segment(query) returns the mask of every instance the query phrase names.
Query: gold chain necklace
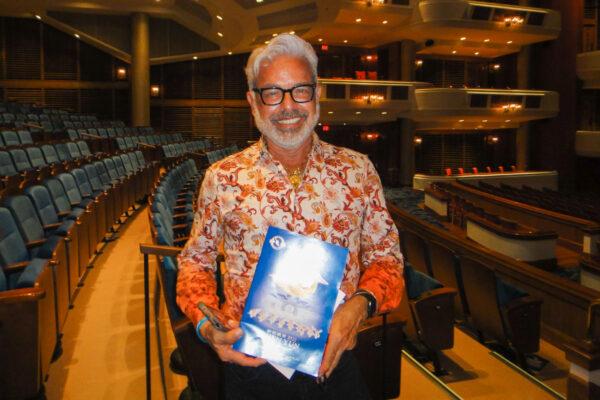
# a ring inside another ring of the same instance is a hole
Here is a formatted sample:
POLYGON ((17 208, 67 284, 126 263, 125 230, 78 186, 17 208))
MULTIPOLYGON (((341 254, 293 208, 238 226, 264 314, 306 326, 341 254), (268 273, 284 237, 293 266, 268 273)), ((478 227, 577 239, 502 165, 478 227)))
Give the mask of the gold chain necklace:
POLYGON ((297 167, 293 169, 289 169, 284 167, 287 173, 289 181, 293 185, 294 189, 298 188, 302 181, 304 171, 304 167, 297 167))

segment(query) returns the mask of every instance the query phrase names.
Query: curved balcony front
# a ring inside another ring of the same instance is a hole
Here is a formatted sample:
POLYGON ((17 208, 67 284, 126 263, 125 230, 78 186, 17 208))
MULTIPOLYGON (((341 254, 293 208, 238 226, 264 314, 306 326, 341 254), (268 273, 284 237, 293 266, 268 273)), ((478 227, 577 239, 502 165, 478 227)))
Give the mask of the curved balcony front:
POLYGON ((463 0, 421 0, 416 7, 410 30, 418 37, 430 39, 418 54, 447 54, 486 57, 495 57, 516 52, 522 46, 557 38, 561 29, 560 13, 550 9, 517 6, 505 4, 463 0))
POLYGON ((453 129, 457 130, 486 129, 501 129, 518 127, 520 123, 557 116, 559 109, 559 98, 558 93, 549 91, 519 90, 476 89, 466 88, 419 88, 414 91, 415 104, 411 117, 418 122, 417 129, 453 129))
POLYGON ((429 86, 431 84, 418 82, 336 79, 318 79, 322 89, 320 102, 321 106, 321 122, 335 124, 364 125, 393 121, 399 118, 405 118, 410 116, 415 102, 414 94, 416 89, 429 86))
POLYGON ((578 54, 576 60, 576 69, 577 75, 583 82, 583 89, 600 89, 600 50, 597 51, 591 51, 578 54))
POLYGON ((592 157, 596 158, 600 157, 600 131, 577 131, 575 138, 575 151, 578 156, 587 157, 592 157))

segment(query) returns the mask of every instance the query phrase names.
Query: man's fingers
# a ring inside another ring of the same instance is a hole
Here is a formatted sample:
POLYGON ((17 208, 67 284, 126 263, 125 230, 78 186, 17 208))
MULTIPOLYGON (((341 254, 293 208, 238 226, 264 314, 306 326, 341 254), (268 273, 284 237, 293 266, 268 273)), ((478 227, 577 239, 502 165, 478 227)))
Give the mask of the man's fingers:
POLYGON ((222 348, 216 349, 222 361, 234 363, 243 366, 253 367, 257 367, 267 362, 266 360, 261 358, 253 358, 227 347, 228 348, 222 348))
POLYGON ((216 331, 218 330, 213 330, 212 337, 212 343, 215 345, 230 345, 234 343, 242 337, 243 333, 242 329, 238 327, 230 330, 226 332, 216 331))
POLYGON ((330 367, 335 360, 336 354, 339 350, 341 340, 330 333, 329 339, 325 348, 321 366, 319 370, 319 375, 322 376, 330 369, 330 367))

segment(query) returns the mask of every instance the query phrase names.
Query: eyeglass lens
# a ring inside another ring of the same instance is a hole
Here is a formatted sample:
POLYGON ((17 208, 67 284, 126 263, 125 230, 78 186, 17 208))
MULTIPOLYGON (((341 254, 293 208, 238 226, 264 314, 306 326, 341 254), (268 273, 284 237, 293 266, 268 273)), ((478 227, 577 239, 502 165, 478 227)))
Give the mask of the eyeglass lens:
POLYGON ((263 102, 267 105, 275 105, 279 104, 283 101, 284 93, 289 91, 293 100, 298 103, 308 102, 312 100, 314 93, 314 87, 311 85, 302 85, 289 89, 285 90, 277 87, 264 89, 261 90, 261 97, 263 102))

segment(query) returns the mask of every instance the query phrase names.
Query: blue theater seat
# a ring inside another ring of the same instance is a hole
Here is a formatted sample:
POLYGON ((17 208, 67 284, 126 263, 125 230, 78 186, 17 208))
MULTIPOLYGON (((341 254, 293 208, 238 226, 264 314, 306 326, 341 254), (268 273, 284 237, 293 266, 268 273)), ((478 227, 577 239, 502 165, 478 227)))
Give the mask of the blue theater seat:
POLYGON ((29 159, 31 166, 36 169, 42 168, 48 165, 47 164, 47 163, 40 148, 38 147, 27 147, 25 150, 29 159))
POLYGON ((19 146, 20 144, 19 138, 16 132, 11 130, 5 130, 1 132, 1 133, 5 146, 9 147, 10 146, 19 146))
POLYGON ((50 144, 46 144, 41 146, 41 150, 47 163, 47 164, 51 164, 60 163, 61 161, 57 153, 55 148, 51 145, 50 144))
POLYGON ((18 172, 11 158, 9 153, 5 151, 0 151, 0 176, 11 176, 18 175, 18 172))

